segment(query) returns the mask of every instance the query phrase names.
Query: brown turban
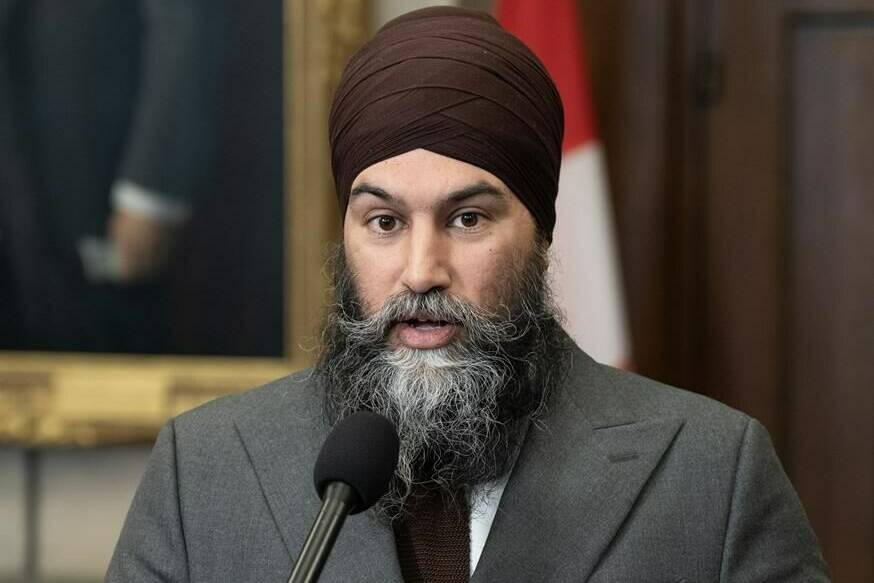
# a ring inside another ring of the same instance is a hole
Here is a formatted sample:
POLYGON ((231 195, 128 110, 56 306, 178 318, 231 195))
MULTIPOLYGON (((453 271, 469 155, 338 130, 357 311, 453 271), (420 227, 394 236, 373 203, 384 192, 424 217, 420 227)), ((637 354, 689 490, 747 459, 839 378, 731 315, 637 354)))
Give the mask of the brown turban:
POLYGON ((349 62, 341 78, 330 114, 330 135, 333 171, 341 208, 345 212, 353 180, 361 171, 380 161, 420 148, 478 166, 501 179, 528 209, 542 233, 551 240, 554 224, 563 131, 563 112, 559 94, 543 65, 523 43, 502 28, 493 18, 482 12, 453 7, 434 7, 411 12, 386 24, 349 62))

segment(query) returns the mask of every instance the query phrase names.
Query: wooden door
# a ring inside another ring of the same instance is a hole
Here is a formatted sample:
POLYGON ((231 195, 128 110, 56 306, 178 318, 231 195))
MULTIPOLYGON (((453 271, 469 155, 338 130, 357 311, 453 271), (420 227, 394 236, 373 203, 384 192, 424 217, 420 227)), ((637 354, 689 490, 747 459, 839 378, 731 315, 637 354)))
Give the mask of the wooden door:
POLYGON ((762 419, 770 429, 826 553, 836 581, 874 582, 874 111, 874 5, 873 1, 777 0, 723 0, 714 5, 710 51, 717 56, 721 88, 707 114, 701 146, 704 157, 701 199, 704 236, 702 336, 705 340, 703 385, 723 400, 762 419))

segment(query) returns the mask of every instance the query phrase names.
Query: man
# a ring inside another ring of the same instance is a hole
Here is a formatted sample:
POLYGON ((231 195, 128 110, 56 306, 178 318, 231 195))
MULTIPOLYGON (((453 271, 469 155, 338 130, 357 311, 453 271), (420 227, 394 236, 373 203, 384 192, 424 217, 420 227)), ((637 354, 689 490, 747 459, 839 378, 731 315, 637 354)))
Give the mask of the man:
POLYGON ((440 8, 414 12, 389 23, 347 65, 330 115, 333 166, 344 219, 344 243, 334 263, 336 302, 327 320, 318 366, 254 391, 214 402, 172 421, 162 432, 110 566, 107 581, 285 581, 319 507, 310 472, 330 425, 360 408, 378 411, 394 422, 401 437, 400 460, 389 491, 373 511, 349 518, 323 573, 322 581, 826 581, 828 572, 799 503, 759 423, 711 400, 597 364, 575 347, 561 329, 545 283, 560 158, 563 110, 554 86, 537 58, 488 16, 459 9, 440 8))

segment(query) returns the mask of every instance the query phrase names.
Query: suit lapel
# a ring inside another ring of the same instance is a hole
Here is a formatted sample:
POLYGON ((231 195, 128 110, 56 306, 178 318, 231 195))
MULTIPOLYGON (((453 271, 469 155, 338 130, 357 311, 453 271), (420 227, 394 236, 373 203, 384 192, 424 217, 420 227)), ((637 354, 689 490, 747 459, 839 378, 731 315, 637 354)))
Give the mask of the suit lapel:
MULTIPOLYGON (((235 419, 235 425, 253 466, 263 493, 289 555, 289 572, 300 551, 321 504, 312 483, 312 469, 328 430, 321 413, 321 402, 313 390, 314 380, 294 376, 279 399, 247 409, 235 419)), ((348 517, 319 581, 348 581, 351 572, 357 581, 402 582, 392 530, 380 524, 367 512, 348 517)))
POLYGON ((567 382, 553 400, 549 415, 529 429, 529 434, 506 488, 480 561, 472 581, 581 581, 587 579, 599 562, 631 510, 647 480, 658 464, 682 424, 682 419, 651 419, 640 421, 626 403, 618 402, 600 367, 578 350, 567 382))

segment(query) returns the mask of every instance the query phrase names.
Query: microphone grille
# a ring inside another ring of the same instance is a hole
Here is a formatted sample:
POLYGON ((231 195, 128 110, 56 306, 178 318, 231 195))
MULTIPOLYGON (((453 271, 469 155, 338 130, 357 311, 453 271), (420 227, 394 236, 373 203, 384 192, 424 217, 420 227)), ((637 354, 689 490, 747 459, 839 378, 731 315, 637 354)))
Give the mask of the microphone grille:
POLYGON ((323 444, 314 469, 314 485, 321 498, 328 483, 339 481, 346 483, 358 494, 359 502, 350 512, 354 514, 366 510, 379 500, 387 491, 397 465, 399 445, 397 433, 391 422, 383 416, 367 411, 358 411, 338 422, 323 444))

